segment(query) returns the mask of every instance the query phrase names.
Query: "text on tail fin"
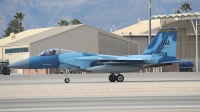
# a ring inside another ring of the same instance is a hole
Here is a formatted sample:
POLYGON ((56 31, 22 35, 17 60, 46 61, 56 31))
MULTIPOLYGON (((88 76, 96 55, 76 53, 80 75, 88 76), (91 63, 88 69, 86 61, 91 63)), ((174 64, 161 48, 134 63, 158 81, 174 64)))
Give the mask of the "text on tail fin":
POLYGON ((151 55, 153 53, 160 43, 162 40, 164 36, 165 38, 166 32, 167 34, 166 30, 160 29, 159 31, 151 42, 143 53, 143 55, 151 55))
POLYGON ((161 59, 161 58, 163 59, 167 59, 171 58, 175 59, 176 57, 176 47, 177 33, 177 29, 173 29, 175 28, 171 29, 166 29, 166 33, 167 32, 165 36, 165 38, 164 36, 161 42, 160 42, 158 46, 153 53, 153 56, 158 58, 161 59))

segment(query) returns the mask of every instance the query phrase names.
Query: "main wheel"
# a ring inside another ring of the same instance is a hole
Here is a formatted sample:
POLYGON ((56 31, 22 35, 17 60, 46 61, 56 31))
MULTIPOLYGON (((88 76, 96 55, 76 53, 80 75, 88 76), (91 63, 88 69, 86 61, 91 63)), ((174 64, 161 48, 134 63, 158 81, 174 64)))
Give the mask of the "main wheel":
POLYGON ((118 75, 117 76, 117 82, 123 82, 124 80, 124 76, 120 74, 118 75))
POLYGON ((71 82, 70 81, 70 79, 69 78, 65 78, 64 82, 67 83, 71 82))
POLYGON ((115 82, 117 80, 117 76, 113 74, 112 73, 109 77, 109 81, 111 82, 115 82))

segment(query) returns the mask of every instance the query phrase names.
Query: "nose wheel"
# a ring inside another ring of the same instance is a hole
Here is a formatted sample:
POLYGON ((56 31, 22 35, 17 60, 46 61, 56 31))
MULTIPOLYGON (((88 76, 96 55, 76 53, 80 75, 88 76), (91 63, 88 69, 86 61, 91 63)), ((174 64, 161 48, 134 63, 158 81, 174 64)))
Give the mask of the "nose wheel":
POLYGON ((123 82, 124 80, 124 76, 122 74, 118 74, 117 77, 114 73, 111 73, 110 77, 109 75, 109 81, 111 82, 115 82, 115 81, 119 82, 123 82))
POLYGON ((64 80, 65 83, 69 83, 70 81, 70 80, 67 76, 67 74, 65 74, 66 78, 64 80))
POLYGON ((69 83, 70 81, 70 79, 69 78, 65 78, 64 81, 65 83, 69 83))

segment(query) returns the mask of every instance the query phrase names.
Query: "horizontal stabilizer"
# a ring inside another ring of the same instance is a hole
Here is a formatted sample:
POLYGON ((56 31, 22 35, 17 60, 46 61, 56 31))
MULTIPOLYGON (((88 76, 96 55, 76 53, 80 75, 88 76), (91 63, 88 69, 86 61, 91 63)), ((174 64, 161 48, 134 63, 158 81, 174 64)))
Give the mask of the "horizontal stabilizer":
POLYGON ((166 63, 178 63, 182 61, 180 60, 177 60, 173 61, 161 62, 165 64, 166 63))

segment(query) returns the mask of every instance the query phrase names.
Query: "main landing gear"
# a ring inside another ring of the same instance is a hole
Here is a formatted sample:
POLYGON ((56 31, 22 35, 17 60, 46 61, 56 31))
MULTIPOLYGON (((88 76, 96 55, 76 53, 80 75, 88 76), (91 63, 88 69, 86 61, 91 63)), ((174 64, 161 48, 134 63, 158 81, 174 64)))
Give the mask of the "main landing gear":
POLYGON ((117 77, 114 73, 111 73, 110 77, 109 75, 109 81, 111 82, 115 82, 117 79, 117 82, 123 82, 124 80, 124 76, 122 74, 118 74, 117 77))

